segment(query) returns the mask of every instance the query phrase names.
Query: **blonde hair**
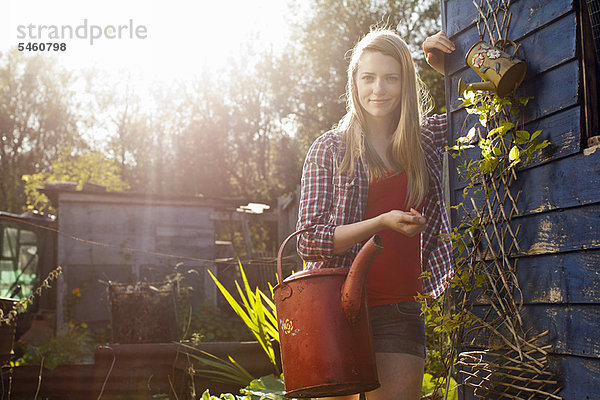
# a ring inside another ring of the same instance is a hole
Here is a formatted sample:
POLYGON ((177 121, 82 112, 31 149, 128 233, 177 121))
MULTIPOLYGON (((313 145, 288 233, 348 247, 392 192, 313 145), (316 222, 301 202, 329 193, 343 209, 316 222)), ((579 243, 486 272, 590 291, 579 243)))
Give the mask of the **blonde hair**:
POLYGON ((348 70, 348 79, 346 91, 347 112, 338 125, 343 134, 346 148, 340 167, 340 173, 352 174, 357 160, 362 159, 368 164, 371 180, 383 176, 387 169, 383 161, 363 137, 363 133, 368 133, 365 112, 359 102, 356 78, 359 60, 365 51, 374 51, 392 57, 400 64, 403 89, 398 110, 394 116, 396 128, 392 134, 391 142, 387 150, 387 157, 395 171, 405 171, 407 178, 407 205, 415 207, 423 202, 429 187, 429 176, 423 150, 421 144, 421 117, 431 110, 431 103, 428 93, 416 72, 413 60, 406 42, 393 31, 385 29, 376 29, 367 34, 353 49, 348 70))

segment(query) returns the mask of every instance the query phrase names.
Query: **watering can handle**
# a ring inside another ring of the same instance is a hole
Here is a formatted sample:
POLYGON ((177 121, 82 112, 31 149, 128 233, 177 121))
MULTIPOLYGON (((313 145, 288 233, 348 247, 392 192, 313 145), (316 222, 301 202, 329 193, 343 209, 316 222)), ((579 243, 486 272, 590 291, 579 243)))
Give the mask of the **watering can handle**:
POLYGON ((304 228, 296 231, 289 235, 283 242, 280 247, 278 252, 277 263, 277 268, 278 284, 283 284, 282 267, 282 262, 283 252, 285 247, 289 241, 295 236, 300 234, 315 229, 312 227, 307 227, 309 228, 304 228))
MULTIPOLYGON (((516 44, 514 41, 505 39, 501 39, 497 41, 495 45, 498 47, 500 47, 502 42, 502 44, 504 44, 508 43, 514 47, 514 51, 511 59, 515 57, 517 52, 521 45, 522 44, 516 44)), ((503 47, 504 49, 506 45, 504 45, 503 47)))

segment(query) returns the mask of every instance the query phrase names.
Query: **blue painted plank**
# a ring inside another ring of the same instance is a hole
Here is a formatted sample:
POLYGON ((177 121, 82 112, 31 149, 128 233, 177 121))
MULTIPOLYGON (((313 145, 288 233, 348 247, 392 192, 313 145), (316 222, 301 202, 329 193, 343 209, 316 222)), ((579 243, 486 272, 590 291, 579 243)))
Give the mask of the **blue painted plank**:
MULTIPOLYGON (((547 255, 558 255, 578 251, 595 251, 581 256, 569 256, 548 258, 553 261, 568 259, 569 265, 568 279, 575 280, 566 285, 561 286, 560 276, 557 277, 557 282, 551 286, 547 285, 543 287, 557 290, 556 302, 563 298, 568 298, 571 292, 571 284, 573 288, 582 287, 587 287, 590 291, 578 293, 579 299, 587 298, 587 302, 593 302, 594 298, 589 296, 597 292, 595 288, 598 283, 600 276, 592 272, 586 273, 576 271, 578 263, 591 263, 596 260, 596 250, 600 249, 600 231, 598 222, 600 221, 600 202, 591 205, 547 212, 523 217, 513 218, 510 224, 513 232, 517 232, 518 225, 520 229, 517 240, 522 252, 513 251, 510 257, 518 257, 518 262, 524 261, 525 267, 533 265, 538 269, 542 268, 536 259, 531 260, 528 256, 547 255), (577 282, 584 275, 591 279, 591 282, 577 282), (571 272, 583 275, 575 278, 571 272)), ((492 242, 491 246, 494 250, 499 248, 496 236, 492 228, 488 226, 488 236, 492 242)), ((580 268, 585 271, 588 264, 581 264, 580 268)), ((554 268, 565 268, 558 263, 554 268)), ((550 298, 552 293, 548 292, 546 298, 550 298)), ((499 232, 503 231, 504 227, 500 227, 499 232)), ((512 240, 508 235, 506 241, 512 240)), ((600 297, 596 297, 598 301, 600 304, 600 297)), ((488 247, 487 240, 484 245, 488 247)), ((593 262, 591 266, 597 266, 593 262)))
POLYGON ((465 136, 471 127, 479 123, 478 116, 471 114, 467 114, 464 108, 460 107, 461 101, 455 96, 453 102, 458 103, 454 105, 449 105, 449 109, 450 111, 448 115, 449 119, 448 128, 449 145, 454 145, 456 140, 460 137, 465 136))
MULTIPOLYGON (((536 74, 558 65, 575 57, 577 40, 576 31, 576 16, 574 12, 569 12, 556 21, 517 41, 521 46, 517 53, 517 58, 525 60, 528 66, 527 79, 536 74)), ((477 30, 473 27, 453 38, 457 50, 449 56, 446 66, 447 77, 466 70, 465 56, 472 45, 479 41, 477 30)), ((513 48, 508 46, 507 53, 512 54, 513 48)))
POLYGON ((531 213, 594 203, 600 201, 600 151, 589 154, 582 153, 533 169, 522 171, 521 175, 524 179, 515 182, 514 189, 522 193, 518 203, 522 214, 531 213))
MULTIPOLYGON (((583 251, 525 257, 517 259, 517 277, 521 293, 514 293, 515 299, 525 304, 600 304, 600 272, 597 267, 600 263, 600 250, 589 250, 583 251)), ((473 293, 471 297, 473 304, 484 305, 489 303, 489 299, 482 297, 480 293, 473 293)))
POLYGON ((441 16, 445 19, 446 34, 450 37, 467 28, 476 23, 477 19, 477 11, 471 0, 447 0, 445 4, 446 15, 441 16))
POLYGON ((517 97, 526 96, 535 96, 528 104, 524 121, 528 122, 566 108, 578 103, 579 89, 581 83, 579 77, 579 70, 580 66, 577 59, 556 68, 536 76, 531 79, 524 81, 522 85, 517 92, 517 97))
POLYGON ((522 45, 517 54, 517 59, 522 55, 527 64, 528 68, 526 79, 530 79, 531 77, 563 63, 576 57, 577 41, 577 27, 576 14, 572 12, 562 17, 558 20, 542 29, 541 29, 517 42, 522 45))
MULTIPOLYGON (((574 9, 574 2, 571 0, 521 0, 519 1, 512 1, 510 9, 512 16, 509 34, 509 38, 516 39, 544 25, 574 9)), ((446 32, 451 37, 471 26, 476 24, 478 14, 472 0, 448 0, 445 6, 446 11, 445 20, 446 32)))
MULTIPOLYGON (((596 151, 588 155, 581 153, 533 168, 517 171, 517 180, 512 183, 510 192, 516 197, 517 193, 521 192, 517 202, 517 206, 520 216, 563 208, 567 208, 600 202, 600 151, 596 151), (573 179, 576 175, 579 179, 573 179), (580 173, 585 170, 585 174, 580 173)), ((454 204, 463 203, 468 210, 472 209, 470 200, 464 202, 462 196, 462 187, 457 187, 454 192, 454 204)), ((477 204, 482 204, 484 195, 479 191, 471 191, 471 196, 477 204)), ((505 210, 509 210, 511 205, 506 203, 505 210)))
POLYGON ((543 303, 561 303, 596 304, 600 303, 600 271, 598 267, 600 263, 600 250, 591 250, 587 251, 574 252, 519 258, 517 265, 517 276, 522 293, 522 300, 524 304, 543 303))
POLYGON ((600 400, 600 360, 592 358, 571 356, 550 356, 549 361, 551 366, 551 370, 555 372, 559 379, 562 390, 557 394, 564 399, 600 400))
POLYGON ((511 223, 514 231, 518 225, 522 225, 518 239, 523 255, 552 254, 561 252, 600 248, 600 202, 591 205, 547 212, 513 219, 511 223))
MULTIPOLYGON (((573 355, 594 358, 600 358, 600 335, 596 335, 600 328, 600 305, 593 304, 552 305, 540 304, 534 305, 524 305, 521 310, 524 332, 528 332, 526 336, 532 338, 546 331, 550 332, 538 340, 537 345, 550 345, 554 346, 547 352, 557 355, 573 355)), ((490 337, 487 331, 481 333, 475 340, 475 345, 481 347, 487 347, 497 342, 501 345, 501 339, 496 337, 490 337)), ((489 307, 475 305, 472 310, 475 315, 482 317, 489 307)), ((504 328, 499 328, 500 332, 507 336, 511 334, 504 328)), ((471 333, 463 343, 470 343, 473 337, 471 333)), ((493 310, 488 321, 493 320, 496 316, 493 310)))
POLYGON ((529 168, 541 163, 556 159, 579 152, 581 149, 581 107, 577 105, 546 117, 531 121, 525 124, 525 130, 532 133, 541 129, 540 140, 548 140, 551 145, 535 156, 527 166, 521 166, 520 168, 526 167, 529 168))
POLYGON ((576 0, 520 0, 511 3, 510 10, 512 16, 509 33, 509 38, 519 39, 535 30, 572 11, 575 9, 576 0))
MULTIPOLYGON (((514 251, 513 256, 527 256, 596 249, 600 248, 600 202, 589 205, 565 209, 561 209, 522 217, 513 217, 511 224, 512 231, 516 232, 519 225, 521 226, 518 238, 518 242, 521 250, 518 254, 514 251)), ((495 236, 489 227, 490 231, 488 235, 492 241, 492 245, 497 247, 495 236)))

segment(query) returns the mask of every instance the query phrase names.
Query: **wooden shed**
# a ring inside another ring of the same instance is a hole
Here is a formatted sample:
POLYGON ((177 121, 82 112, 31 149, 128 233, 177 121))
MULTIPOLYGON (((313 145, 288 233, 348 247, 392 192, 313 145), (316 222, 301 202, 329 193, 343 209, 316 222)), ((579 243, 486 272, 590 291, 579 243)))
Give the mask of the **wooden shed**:
MULTIPOLYGON (((525 126, 528 131, 542 130, 540 138, 547 139, 551 144, 530 163, 518 170, 511 189, 521 193, 516 202, 517 215, 509 222, 515 231, 519 229, 518 239, 520 250, 511 252, 522 294, 520 311, 525 332, 532 337, 547 332, 539 341, 547 353, 548 367, 557 379, 557 389, 551 396, 525 390, 507 395, 497 392, 489 398, 526 398, 600 399, 600 239, 600 149, 598 145, 598 54, 600 48, 594 48, 594 29, 597 45, 600 14, 599 2, 595 0, 489 0, 442 0, 442 25, 457 49, 447 61, 446 94, 449 121, 448 142, 453 143, 475 123, 461 106, 457 85, 459 78, 471 83, 482 80, 465 63, 465 55, 471 46, 479 40, 480 11, 490 7, 507 7, 512 16, 507 37, 521 45, 516 57, 527 61, 527 76, 518 91, 519 96, 534 96, 525 109, 525 126)), ((452 204, 460 204, 465 183, 458 178, 457 167, 461 160, 450 158, 449 198, 452 204)), ((461 399, 477 398, 472 388, 463 385, 460 394, 461 399)), ((452 217, 454 225, 459 216, 454 213, 452 217)), ((487 307, 475 304, 474 309, 487 307)), ((465 374, 458 377, 464 382, 465 374)))
POLYGON ((215 285, 206 273, 216 256, 214 209, 223 209, 225 202, 190 196, 164 196, 130 193, 118 193, 75 191, 62 191, 57 194, 58 216, 57 263, 63 267, 63 273, 57 285, 57 327, 74 318, 95 328, 107 326, 111 317, 108 295, 108 282, 131 283, 140 281, 159 282, 176 272, 176 265, 181 261, 185 265, 178 271, 184 273, 192 269, 198 272, 190 275, 195 281, 191 282, 202 297, 202 301, 216 298, 215 285))

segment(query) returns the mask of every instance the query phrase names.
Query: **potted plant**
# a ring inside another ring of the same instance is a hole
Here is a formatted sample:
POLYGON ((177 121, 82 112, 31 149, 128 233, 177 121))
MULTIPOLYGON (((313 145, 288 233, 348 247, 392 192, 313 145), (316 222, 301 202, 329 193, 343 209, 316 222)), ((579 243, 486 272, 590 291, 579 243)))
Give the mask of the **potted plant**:
POLYGON ((138 282, 134 284, 128 284, 109 282, 109 296, 111 308, 113 335, 113 341, 117 343, 169 343, 178 339, 177 324, 177 314, 175 298, 175 282, 170 281, 152 283, 144 282, 138 282))

